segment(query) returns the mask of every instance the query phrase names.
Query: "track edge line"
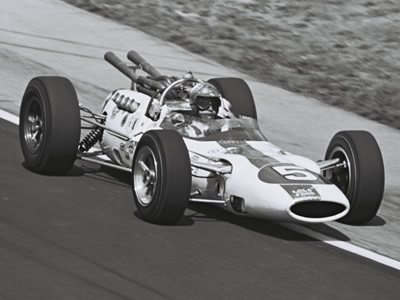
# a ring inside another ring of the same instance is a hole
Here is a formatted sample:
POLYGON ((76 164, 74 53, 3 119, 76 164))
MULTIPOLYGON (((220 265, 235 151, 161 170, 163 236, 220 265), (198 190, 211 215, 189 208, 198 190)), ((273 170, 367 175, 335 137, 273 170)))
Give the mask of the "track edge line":
POLYGON ((317 240, 335 247, 357 255, 374 261, 392 268, 396 269, 400 271, 400 262, 394 259, 388 257, 355 245, 344 241, 336 240, 332 240, 332 237, 297 224, 279 224, 288 229, 296 232, 313 238, 317 240))
POLYGON ((19 125, 19 117, 4 110, 0 109, 0 118, 10 122, 16 125, 19 125))

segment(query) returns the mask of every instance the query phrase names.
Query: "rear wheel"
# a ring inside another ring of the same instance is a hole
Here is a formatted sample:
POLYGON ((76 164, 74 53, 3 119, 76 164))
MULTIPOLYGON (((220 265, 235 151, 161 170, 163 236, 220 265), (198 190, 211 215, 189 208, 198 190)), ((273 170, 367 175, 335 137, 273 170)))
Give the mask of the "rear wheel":
POLYGON ((231 109, 233 113, 257 119, 257 115, 256 108, 253 96, 251 91, 249 87, 245 81, 239 78, 228 78, 213 78, 207 81, 212 84, 217 88, 224 98, 228 100, 232 105, 231 109))
POLYGON ((136 206, 142 218, 148 222, 160 224, 175 224, 180 220, 184 213, 190 196, 191 186, 191 169, 190 160, 186 146, 182 138, 177 132, 170 130, 153 130, 145 133, 139 142, 136 149, 133 161, 132 170, 132 183, 133 195, 136 206))
POLYGON ((47 174, 66 174, 72 167, 76 157, 80 135, 80 114, 77 96, 74 88, 72 84, 68 79, 61 77, 36 77, 31 80, 26 89, 22 100, 20 112, 20 123, 19 128, 21 148, 25 159, 26 166, 31 170, 38 173, 47 174))
POLYGON ((330 170, 325 171, 326 178, 336 185, 346 196, 350 203, 350 210, 348 214, 338 221, 348 224, 361 224, 369 222, 376 214, 380 206, 382 200, 384 189, 384 166, 381 152, 375 139, 369 132, 363 131, 343 131, 337 133, 332 139, 326 152, 325 159, 333 159, 338 158, 343 166, 330 170))

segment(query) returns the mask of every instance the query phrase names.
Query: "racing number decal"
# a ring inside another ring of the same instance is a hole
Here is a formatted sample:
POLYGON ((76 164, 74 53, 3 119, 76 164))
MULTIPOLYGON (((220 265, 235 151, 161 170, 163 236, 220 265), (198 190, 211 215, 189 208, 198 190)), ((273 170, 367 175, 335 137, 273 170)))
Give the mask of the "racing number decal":
POLYGON ((277 167, 273 167, 273 169, 288 180, 299 181, 305 181, 303 180, 310 181, 315 181, 319 179, 315 176, 315 175, 301 167, 293 166, 275 166, 277 167))

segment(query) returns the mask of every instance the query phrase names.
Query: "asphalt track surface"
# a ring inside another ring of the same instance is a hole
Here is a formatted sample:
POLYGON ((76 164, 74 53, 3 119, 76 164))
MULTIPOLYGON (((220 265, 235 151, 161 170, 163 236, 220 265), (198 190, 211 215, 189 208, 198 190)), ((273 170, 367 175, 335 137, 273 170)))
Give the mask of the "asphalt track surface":
MULTIPOLYGON (((386 184, 384 200, 376 218, 366 226, 348 226, 338 223, 332 223, 328 226, 340 233, 340 239, 395 259, 400 260, 400 179, 400 157, 397 152, 400 147, 400 132, 377 123, 319 102, 314 99, 306 98, 260 82, 201 57, 190 53, 175 45, 158 40, 139 31, 113 22, 76 8, 56 0, 1 0, 0 35, 0 107, 17 115, 22 95, 27 83, 32 77, 42 75, 55 75, 68 77, 73 83, 77 90, 80 102, 97 111, 108 92, 116 88, 129 86, 127 79, 102 59, 106 51, 113 50, 122 58, 126 57, 127 50, 135 49, 164 74, 181 76, 185 71, 190 70, 203 79, 222 76, 235 76, 245 78, 254 93, 261 129, 270 140, 290 152, 306 156, 316 160, 322 158, 330 139, 337 131, 363 129, 372 132, 380 144, 385 162, 386 184)), ((313 230, 325 231, 326 226, 312 226, 313 230)))
POLYGON ((399 299, 400 291, 398 287, 400 272, 356 255, 333 247, 266 221, 241 218, 209 205, 192 205, 185 211, 185 216, 177 226, 158 226, 147 223, 138 218, 133 202, 128 174, 78 162, 67 176, 44 176, 30 172, 24 168, 22 155, 19 150, 18 126, 0 119, 0 133, 2 144, 0 156, 1 171, 0 176, 0 299, 379 299, 399 299))

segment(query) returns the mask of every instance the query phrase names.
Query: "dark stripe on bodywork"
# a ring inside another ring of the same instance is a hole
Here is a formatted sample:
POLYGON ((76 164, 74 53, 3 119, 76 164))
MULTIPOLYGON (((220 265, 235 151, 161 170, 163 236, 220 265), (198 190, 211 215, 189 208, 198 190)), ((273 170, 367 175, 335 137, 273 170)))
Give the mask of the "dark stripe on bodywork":
POLYGON ((272 168, 279 166, 283 166, 288 168, 289 170, 291 166, 296 168, 300 168, 294 164, 286 163, 279 163, 271 165, 265 165, 259 172, 258 176, 260 180, 267 183, 280 184, 325 184, 330 183, 318 174, 304 168, 298 169, 302 172, 306 172, 316 178, 316 180, 304 180, 299 176, 297 180, 289 179, 272 168))
POLYGON ((245 141, 231 141, 221 140, 216 142, 225 149, 225 154, 236 154, 244 156, 255 166, 259 169, 266 165, 274 163, 278 163, 278 161, 271 157, 266 155, 260 151, 252 147, 245 141))

